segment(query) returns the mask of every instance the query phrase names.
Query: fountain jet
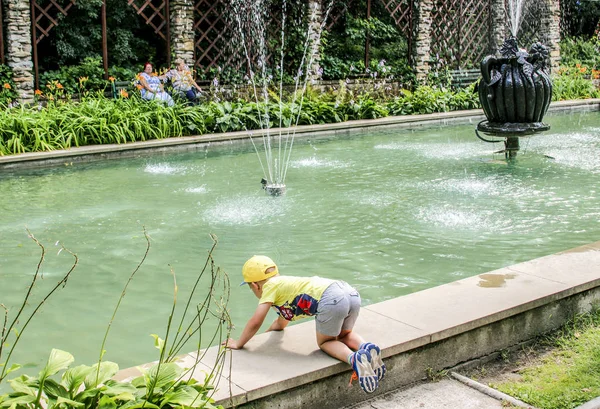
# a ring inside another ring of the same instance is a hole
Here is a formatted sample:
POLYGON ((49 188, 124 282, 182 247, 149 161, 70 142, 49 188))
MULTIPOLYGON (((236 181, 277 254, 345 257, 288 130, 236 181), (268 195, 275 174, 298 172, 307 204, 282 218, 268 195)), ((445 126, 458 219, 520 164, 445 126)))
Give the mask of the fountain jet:
POLYGON ((241 0, 232 0, 235 23, 249 71, 246 78, 249 86, 253 91, 255 102, 258 108, 258 118, 262 131, 262 144, 264 149, 258 149, 251 132, 249 135, 258 157, 264 175, 262 185, 264 190, 269 194, 275 196, 283 195, 286 190, 285 179, 287 175, 295 133, 295 127, 299 122, 309 79, 315 75, 313 64, 314 56, 314 43, 318 43, 334 1, 330 1, 320 24, 316 24, 321 8, 315 4, 310 9, 308 29, 305 38, 302 57, 294 79, 295 85, 291 104, 292 110, 291 118, 284 121, 283 106, 283 95, 284 59, 287 0, 283 0, 281 8, 282 13, 279 61, 276 68, 279 74, 278 97, 279 111, 277 115, 279 122, 278 130, 273 133, 269 105, 269 96, 276 91, 270 88, 273 78, 267 67, 267 55, 266 22, 268 18, 267 10, 270 4, 270 0, 255 0, 248 2, 241 0))

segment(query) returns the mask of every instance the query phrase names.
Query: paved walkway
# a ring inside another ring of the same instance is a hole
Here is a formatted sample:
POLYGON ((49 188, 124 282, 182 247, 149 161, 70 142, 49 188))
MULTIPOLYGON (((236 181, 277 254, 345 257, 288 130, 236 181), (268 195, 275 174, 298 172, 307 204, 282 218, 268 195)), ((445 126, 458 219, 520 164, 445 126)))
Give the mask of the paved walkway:
POLYGON ((457 409, 506 409, 502 402, 463 384, 457 381, 449 379, 445 379, 438 382, 432 382, 419 384, 408 389, 393 391, 353 406, 348 406, 344 409, 457 409))

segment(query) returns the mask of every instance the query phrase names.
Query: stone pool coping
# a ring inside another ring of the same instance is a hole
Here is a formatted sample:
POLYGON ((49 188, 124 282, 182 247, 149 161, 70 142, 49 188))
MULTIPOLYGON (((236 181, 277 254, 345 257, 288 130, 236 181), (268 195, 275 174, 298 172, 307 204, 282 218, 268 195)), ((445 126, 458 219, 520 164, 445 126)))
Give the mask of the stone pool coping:
MULTIPOLYGON (((562 325, 575 314, 588 311, 600 301, 600 241, 396 298, 363 307, 356 328, 357 332, 381 346, 388 371, 376 395, 407 385, 423 378, 428 371, 436 371, 501 350, 562 325)), ((230 351, 221 375, 213 379, 216 386, 215 400, 227 407, 237 406, 257 408, 338 408, 373 397, 363 393, 355 382, 353 389, 347 386, 350 375, 349 366, 322 353, 316 345, 314 322, 304 322, 287 328, 283 331, 259 334, 252 339, 243 350, 230 351)), ((190 376, 202 380, 212 370, 219 348, 213 347, 206 350, 190 376)), ((180 357, 179 364, 186 368, 192 368, 198 355, 194 352, 180 357)), ((138 367, 121 370, 116 378, 124 379, 139 375, 138 367)))
MULTIPOLYGON (((190 150, 203 148, 208 144, 217 144, 248 139, 251 133, 254 138, 263 136, 267 131, 256 130, 251 132, 245 131, 170 138, 119 144, 96 145, 77 147, 65 150, 58 150, 47 152, 36 152, 5 156, 0 156, 0 169, 5 169, 29 167, 40 167, 60 165, 122 157, 130 157, 159 151, 190 150)), ((304 137, 314 135, 324 136, 356 133, 375 128, 402 127, 408 128, 439 124, 464 123, 475 123, 485 118, 481 109, 468 110, 416 115, 392 116, 377 119, 348 121, 339 123, 299 126, 294 128, 296 137, 304 137)), ((583 110, 600 111, 600 99, 588 99, 584 100, 560 101, 551 103, 548 111, 583 110)), ((273 128, 268 131, 272 134, 279 134, 279 128, 273 128)), ((288 133, 287 128, 281 132, 288 133)))

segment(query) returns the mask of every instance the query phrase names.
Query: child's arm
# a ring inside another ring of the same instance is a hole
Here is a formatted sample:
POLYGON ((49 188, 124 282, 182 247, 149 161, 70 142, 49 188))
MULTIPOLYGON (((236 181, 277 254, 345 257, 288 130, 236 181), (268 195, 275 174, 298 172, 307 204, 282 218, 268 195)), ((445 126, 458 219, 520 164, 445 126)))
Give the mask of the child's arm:
POLYGON ((253 316, 249 320, 246 325, 240 337, 237 341, 230 338, 222 343, 227 347, 233 349, 241 349, 256 333, 260 328, 272 304, 273 303, 263 303, 259 304, 253 316))
POLYGON ((287 320, 281 317, 278 317, 271 325, 269 328, 266 332, 273 331, 280 331, 284 329, 289 323, 290 321, 287 320))

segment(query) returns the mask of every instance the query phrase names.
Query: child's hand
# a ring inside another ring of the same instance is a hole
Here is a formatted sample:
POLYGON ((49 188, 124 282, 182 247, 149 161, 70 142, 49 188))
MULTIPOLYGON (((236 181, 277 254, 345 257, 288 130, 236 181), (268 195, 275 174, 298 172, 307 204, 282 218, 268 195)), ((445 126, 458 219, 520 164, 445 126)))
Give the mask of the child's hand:
POLYGON ((241 349, 241 347, 238 347, 238 345, 237 341, 231 338, 228 339, 222 342, 222 346, 223 344, 226 348, 235 349, 233 350, 241 349))

